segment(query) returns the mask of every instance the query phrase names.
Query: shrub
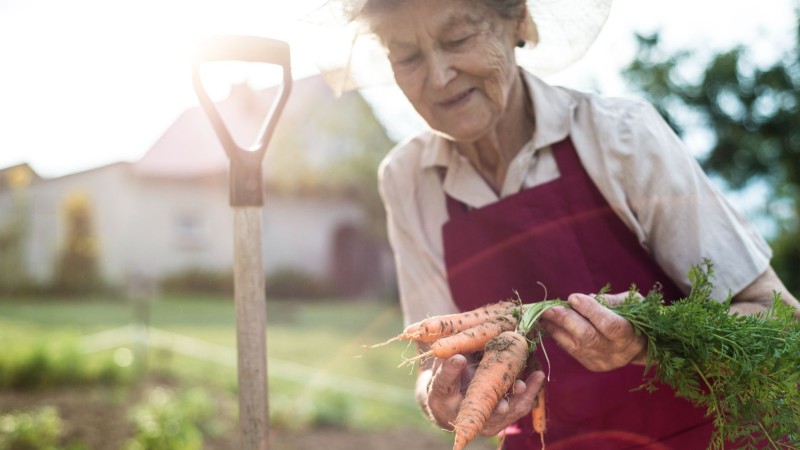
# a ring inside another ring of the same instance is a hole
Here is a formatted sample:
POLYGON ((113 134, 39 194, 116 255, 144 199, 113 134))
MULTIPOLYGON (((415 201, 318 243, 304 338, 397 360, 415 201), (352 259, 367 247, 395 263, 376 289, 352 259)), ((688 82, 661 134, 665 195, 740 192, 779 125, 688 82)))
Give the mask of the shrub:
POLYGON ((176 294, 216 294, 231 295, 233 292, 233 275, 228 271, 223 272, 204 269, 195 268, 173 273, 169 275, 161 280, 161 289, 167 293, 176 294))
POLYGON ((281 298, 296 298, 317 299, 334 296, 335 294, 335 289, 331 283, 326 280, 314 276, 304 271, 290 267, 285 267, 277 269, 266 276, 265 285, 267 296, 281 298))
POLYGON ((60 386, 74 386, 100 383, 109 385, 124 384, 133 380, 133 371, 119 366, 111 358, 93 359, 81 353, 76 343, 69 342, 53 346, 38 344, 26 350, 0 353, 0 388, 29 390, 60 386))
POLYGON ((33 412, 13 412, 0 416, 0 449, 5 450, 56 450, 57 442, 62 430, 63 425, 56 409, 50 405, 33 412))
POLYGON ((355 402, 352 398, 340 393, 328 391, 317 391, 312 394, 297 396, 276 394, 270 397, 270 422, 272 427, 280 429, 293 430, 299 430, 323 427, 336 427, 347 428, 355 421, 355 402))
POLYGON ((205 391, 198 389, 194 389, 178 394, 165 388, 157 388, 150 392, 143 402, 136 406, 130 415, 136 430, 136 435, 127 445, 126 450, 198 450, 203 448, 204 437, 220 432, 220 426, 216 420, 218 412, 205 391))
POLYGON ((65 241, 59 255, 56 266, 54 286, 60 293, 68 295, 78 295, 105 292, 106 288, 100 274, 100 251, 99 242, 94 229, 94 217, 90 199, 87 194, 80 192, 72 192, 64 200, 63 210, 65 227, 65 241))

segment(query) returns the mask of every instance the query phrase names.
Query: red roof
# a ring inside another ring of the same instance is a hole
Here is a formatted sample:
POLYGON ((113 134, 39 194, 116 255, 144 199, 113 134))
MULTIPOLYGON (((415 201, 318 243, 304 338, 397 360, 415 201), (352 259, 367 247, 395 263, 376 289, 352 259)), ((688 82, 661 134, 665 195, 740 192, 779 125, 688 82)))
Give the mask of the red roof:
MULTIPOLYGON (((143 176, 178 178, 199 177, 227 172, 229 164, 226 155, 203 110, 198 105, 183 112, 173 124, 159 139, 140 161, 133 163, 133 173, 143 176)), ((255 93, 248 86, 239 85, 233 87, 228 98, 216 104, 220 114, 237 143, 244 148, 252 145, 263 120, 278 90, 277 85, 255 93)), ((333 94, 324 81, 320 75, 294 81, 291 93, 281 119, 308 112, 307 101, 315 101, 323 97, 333 98, 333 94)))

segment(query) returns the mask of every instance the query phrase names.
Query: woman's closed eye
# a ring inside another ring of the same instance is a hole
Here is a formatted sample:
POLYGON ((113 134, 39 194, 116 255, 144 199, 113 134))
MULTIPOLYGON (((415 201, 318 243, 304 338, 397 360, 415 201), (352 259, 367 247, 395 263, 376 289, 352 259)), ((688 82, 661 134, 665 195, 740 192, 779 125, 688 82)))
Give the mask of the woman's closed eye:
POLYGON ((390 55, 389 59, 392 66, 396 66, 400 67, 407 66, 411 65, 418 61, 421 57, 420 53, 412 53, 410 54, 405 54, 394 57, 390 55))
POLYGON ((477 34, 470 34, 465 36, 445 41, 443 47, 448 50, 457 50, 462 47, 466 44, 470 42, 477 34))

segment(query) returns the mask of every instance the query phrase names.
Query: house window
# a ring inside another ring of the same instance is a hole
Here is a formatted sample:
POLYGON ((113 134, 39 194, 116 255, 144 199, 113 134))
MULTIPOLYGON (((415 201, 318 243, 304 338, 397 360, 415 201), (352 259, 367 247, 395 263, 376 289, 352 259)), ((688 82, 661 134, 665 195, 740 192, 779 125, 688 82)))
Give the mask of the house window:
POLYGON ((177 216, 175 220, 175 240, 178 248, 186 250, 200 250, 204 249, 208 246, 209 242, 206 223, 201 215, 197 213, 182 213, 177 216))

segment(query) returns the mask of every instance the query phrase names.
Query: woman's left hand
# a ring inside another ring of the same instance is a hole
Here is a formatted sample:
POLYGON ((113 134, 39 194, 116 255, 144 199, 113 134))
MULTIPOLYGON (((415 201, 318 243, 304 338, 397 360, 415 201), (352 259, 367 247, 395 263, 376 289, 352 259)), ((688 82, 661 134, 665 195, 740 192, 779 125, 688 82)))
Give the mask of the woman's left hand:
MULTIPOLYGON (((571 294, 568 299, 571 308, 561 307, 552 308, 543 314, 541 324, 545 331, 565 350, 589 370, 598 372, 609 371, 632 363, 643 364, 646 357, 646 342, 644 337, 636 334, 633 327, 628 321, 600 303, 591 296, 583 294, 571 294)), ((623 294, 605 295, 605 299, 611 304, 622 301, 628 293, 623 294)))

